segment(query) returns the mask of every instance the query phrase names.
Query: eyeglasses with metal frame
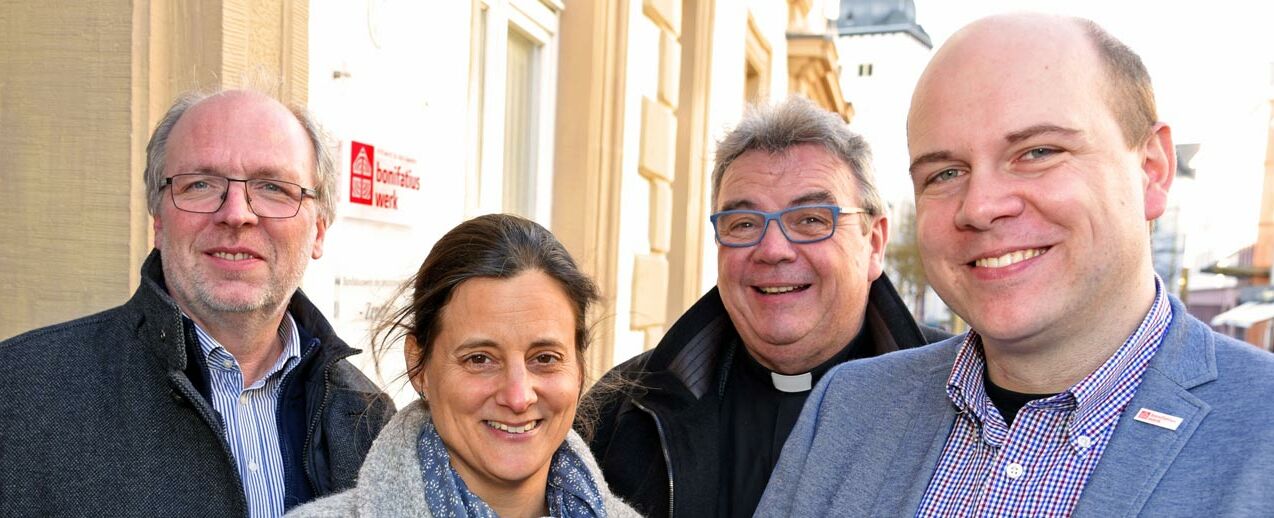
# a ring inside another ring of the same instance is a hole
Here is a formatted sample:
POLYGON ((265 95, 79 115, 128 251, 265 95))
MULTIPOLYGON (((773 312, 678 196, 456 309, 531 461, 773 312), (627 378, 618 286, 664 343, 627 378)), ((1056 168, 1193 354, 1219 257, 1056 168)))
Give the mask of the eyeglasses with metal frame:
POLYGON ((771 221, 775 221, 784 237, 790 242, 799 244, 812 243, 828 239, 833 236, 841 215, 871 214, 866 208, 844 208, 833 205, 800 205, 773 212, 767 212, 752 210, 728 210, 715 213, 709 216, 715 231, 716 241, 723 246, 741 248, 754 246, 762 241, 771 221))
POLYGON ((214 213, 220 210, 228 196, 230 182, 243 182, 245 190, 246 201, 251 211, 256 215, 263 218, 284 219, 297 216, 305 197, 316 198, 317 192, 294 183, 280 180, 260 178, 256 179, 238 179, 206 174, 178 174, 164 179, 163 187, 169 188, 174 206, 183 211, 195 213, 214 213))

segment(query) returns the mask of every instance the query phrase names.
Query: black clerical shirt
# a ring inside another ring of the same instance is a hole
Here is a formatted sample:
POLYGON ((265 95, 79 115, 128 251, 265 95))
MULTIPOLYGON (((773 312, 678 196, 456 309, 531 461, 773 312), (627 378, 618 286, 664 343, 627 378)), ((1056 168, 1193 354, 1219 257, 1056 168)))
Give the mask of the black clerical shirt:
POLYGON ((723 454, 720 467, 720 490, 718 494, 718 517, 752 516, 761 497, 784 444, 795 424, 811 387, 832 367, 849 360, 869 356, 872 350, 870 331, 864 329, 840 352, 811 371, 810 387, 798 392, 785 392, 777 388, 769 370, 756 361, 736 339, 728 369, 726 386, 720 408, 720 450, 723 454))

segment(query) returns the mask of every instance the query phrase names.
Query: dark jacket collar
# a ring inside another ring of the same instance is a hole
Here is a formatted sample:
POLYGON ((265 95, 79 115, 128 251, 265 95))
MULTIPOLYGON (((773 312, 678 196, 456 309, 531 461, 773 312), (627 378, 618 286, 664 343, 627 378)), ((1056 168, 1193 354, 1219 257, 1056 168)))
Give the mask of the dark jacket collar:
MULTIPOLYGON (((190 365, 192 351, 198 351, 197 344, 192 342, 193 336, 183 323, 183 313, 168 293, 159 250, 152 250, 141 268, 141 285, 126 305, 131 312, 130 321, 135 327, 144 346, 171 370, 186 371, 190 365)), ((317 354, 319 366, 359 352, 337 337, 329 322, 299 288, 292 296, 288 309, 297 323, 302 340, 302 356, 316 343, 325 344, 317 354)))
MULTIPOLYGON (((728 346, 737 335, 717 289, 713 287, 679 318, 651 352, 642 370, 646 372, 668 371, 696 398, 702 398, 714 386, 720 366, 727 359, 720 356, 729 353, 728 346)), ((882 274, 870 287, 863 325, 870 327, 874 355, 922 345, 935 339, 925 335, 914 320, 886 275, 882 274)))

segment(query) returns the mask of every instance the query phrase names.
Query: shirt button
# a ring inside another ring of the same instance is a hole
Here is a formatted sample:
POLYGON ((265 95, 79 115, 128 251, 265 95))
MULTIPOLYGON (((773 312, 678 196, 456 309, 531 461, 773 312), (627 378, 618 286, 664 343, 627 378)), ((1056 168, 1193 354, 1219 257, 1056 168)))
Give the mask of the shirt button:
POLYGON ((222 366, 227 369, 232 369, 234 366, 233 362, 229 360, 225 360, 222 362, 222 366))
POLYGON ((249 402, 249 398, 248 394, 244 393, 239 397, 239 402, 243 405, 247 405, 249 402))
POLYGON ((1089 448, 1092 444, 1092 440, 1087 436, 1082 435, 1076 438, 1076 443, 1079 448, 1084 449, 1089 448))
POLYGON ((1018 479, 1024 474, 1024 470, 1023 466, 1018 463, 1011 463, 1005 467, 1005 472, 1006 476, 1011 479, 1018 479))
POLYGON ((259 464, 255 461, 251 461, 248 466, 248 469, 253 472, 257 472, 259 468, 259 464))

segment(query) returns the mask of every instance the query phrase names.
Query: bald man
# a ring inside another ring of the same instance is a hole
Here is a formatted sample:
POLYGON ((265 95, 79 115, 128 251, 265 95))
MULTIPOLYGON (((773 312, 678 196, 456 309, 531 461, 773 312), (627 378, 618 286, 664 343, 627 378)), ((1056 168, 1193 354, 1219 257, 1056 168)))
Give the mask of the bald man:
POLYGON ((811 393, 763 498, 760 515, 935 516, 1248 516, 1268 514, 1274 503, 1268 480, 1274 460, 1274 356, 1216 333, 1190 315, 1153 272, 1147 223, 1163 214, 1176 165, 1169 126, 1157 120, 1149 76, 1137 55, 1089 20, 1018 13, 979 20, 957 33, 938 51, 917 85, 907 123, 921 253, 928 280, 953 310, 971 324, 972 332, 937 344, 839 366, 811 393))
POLYGON ((336 169, 314 123, 303 113, 262 94, 245 90, 183 96, 162 117, 148 145, 145 181, 156 246, 141 268, 141 284, 127 303, 98 314, 27 333, 0 343, 0 516, 279 516, 290 507, 352 486, 372 440, 394 411, 392 402, 344 358, 358 352, 337 337, 327 321, 298 288, 307 263, 322 256, 324 236, 334 214, 336 169))

